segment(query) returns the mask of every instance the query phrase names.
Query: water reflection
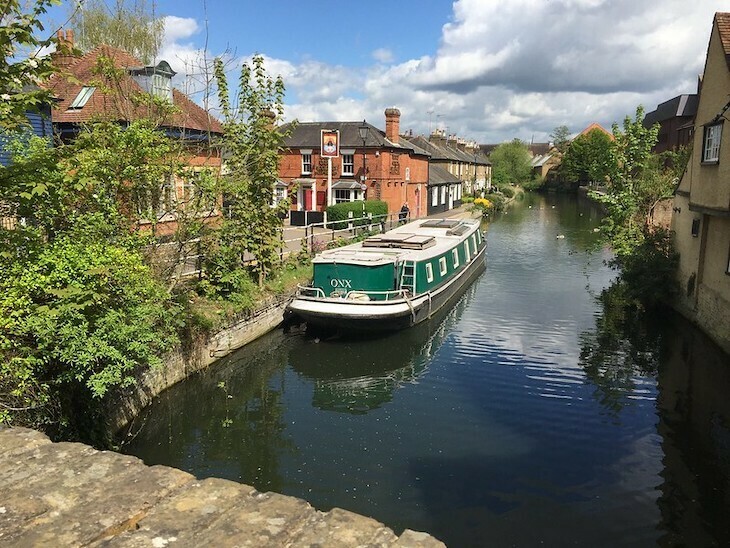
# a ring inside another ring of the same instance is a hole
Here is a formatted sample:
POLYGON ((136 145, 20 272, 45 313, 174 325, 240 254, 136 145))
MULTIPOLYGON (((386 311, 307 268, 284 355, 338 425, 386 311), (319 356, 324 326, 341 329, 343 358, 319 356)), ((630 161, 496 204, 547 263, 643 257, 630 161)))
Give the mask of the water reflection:
POLYGON ((407 528, 428 531, 452 546, 641 546, 662 545, 713 546, 730 545, 730 415, 730 366, 728 358, 684 321, 668 314, 632 316, 611 305, 612 294, 596 299, 615 277, 602 261, 611 255, 597 244, 598 214, 590 204, 565 197, 530 196, 489 227, 487 270, 445 318, 386 337, 372 340, 320 339, 298 332, 275 331, 200 375, 166 392, 149 411, 139 435, 127 448, 150 464, 162 463, 186 469, 198 476, 218 476, 305 498, 322 511, 338 506, 376 518, 399 532, 407 528))
POLYGON ((323 410, 360 414, 379 408, 384 404, 391 401, 394 392, 405 384, 417 382, 418 378, 426 373, 431 358, 443 342, 452 325, 458 321, 477 287, 473 284, 451 309, 441 311, 432 318, 405 331, 387 336, 355 337, 309 338, 310 344, 306 344, 289 356, 289 363, 293 369, 305 377, 314 381, 313 406, 323 410))
POLYGON ((141 431, 144 437, 128 439, 126 450, 133 453, 139 450, 140 443, 146 448, 142 451, 145 461, 151 464, 162 463, 180 468, 201 477, 215 476, 248 481, 265 490, 280 491, 284 485, 279 466, 282 456, 297 451, 295 447, 286 435, 282 401, 285 385, 280 374, 281 364, 287 361, 289 347, 280 331, 265 341, 256 341, 246 347, 246 352, 236 354, 198 375, 165 391, 157 400, 142 413, 132 431, 141 431))

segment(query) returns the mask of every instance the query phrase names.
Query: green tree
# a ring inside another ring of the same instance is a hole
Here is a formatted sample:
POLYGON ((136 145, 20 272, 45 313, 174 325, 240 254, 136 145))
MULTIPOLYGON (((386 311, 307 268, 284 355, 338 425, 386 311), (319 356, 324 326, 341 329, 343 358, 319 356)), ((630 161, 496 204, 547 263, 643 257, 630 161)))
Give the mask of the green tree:
POLYGON ((616 162, 613 141, 609 135, 598 129, 594 129, 588 133, 581 135, 571 142, 564 155, 558 171, 560 178, 567 182, 580 185, 590 183, 597 183, 602 185, 610 181, 611 176, 616 172, 616 162))
POLYGON ((226 157, 226 166, 223 184, 227 216, 216 238, 209 262, 210 269, 221 282, 240 268, 245 255, 249 253, 254 257, 253 272, 260 287, 279 260, 281 215, 289 206, 285 201, 272 208, 273 190, 278 177, 279 153, 283 147, 285 135, 275 127, 283 118, 284 83, 280 77, 272 78, 265 72, 263 56, 253 56, 251 64, 243 63, 235 105, 231 103, 227 81, 222 60, 215 60, 215 73, 224 120, 224 135, 222 144, 226 157))
POLYGON ((624 119, 622 130, 617 124, 613 124, 615 169, 604 192, 595 192, 591 195, 605 206, 607 213, 603 222, 603 230, 608 238, 615 253, 614 265, 622 270, 620 282, 626 284, 625 296, 642 306, 655 304, 671 296, 676 289, 673 274, 677 260, 668 231, 652 226, 649 222, 651 211, 659 201, 670 198, 676 186, 677 178, 672 168, 668 168, 658 155, 652 154, 651 150, 657 140, 658 126, 647 128, 643 126, 644 110, 639 105, 633 120, 628 116, 624 119))
POLYGON ((513 184, 522 184, 532 179, 533 175, 529 150, 526 144, 518 139, 514 139, 513 141, 501 144, 492 151, 489 158, 492 164, 493 182, 498 185, 513 184))
POLYGON ((37 111, 40 106, 48 103, 51 97, 51 91, 37 87, 39 83, 45 80, 53 74, 50 57, 39 57, 39 50, 55 43, 53 38, 43 39, 37 35, 44 30, 41 19, 49 6, 59 3, 55 0, 35 0, 28 12, 24 12, 24 4, 17 0, 6 0, 0 10, 0 130, 15 130, 27 123, 26 112, 37 111))
POLYGON ((103 44, 123 49, 146 63, 151 63, 159 51, 164 33, 163 19, 155 17, 146 0, 116 0, 110 9, 109 3, 104 0, 87 0, 80 9, 74 12, 72 19, 72 27, 82 50, 87 51, 103 44))
POLYGON ((554 145, 558 150, 559 152, 564 153, 567 149, 571 141, 570 136, 570 132, 569 128, 565 125, 561 125, 556 127, 553 131, 550 136, 554 145))

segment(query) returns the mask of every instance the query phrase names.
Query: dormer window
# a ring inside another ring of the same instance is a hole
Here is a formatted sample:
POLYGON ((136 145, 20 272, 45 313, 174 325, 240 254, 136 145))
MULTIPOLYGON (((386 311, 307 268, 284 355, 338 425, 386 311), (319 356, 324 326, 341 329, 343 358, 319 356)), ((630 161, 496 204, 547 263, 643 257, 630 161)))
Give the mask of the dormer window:
POLYGON ((166 61, 161 61, 155 66, 148 66, 129 69, 131 76, 140 86, 145 91, 155 96, 172 101, 172 78, 176 73, 166 61))

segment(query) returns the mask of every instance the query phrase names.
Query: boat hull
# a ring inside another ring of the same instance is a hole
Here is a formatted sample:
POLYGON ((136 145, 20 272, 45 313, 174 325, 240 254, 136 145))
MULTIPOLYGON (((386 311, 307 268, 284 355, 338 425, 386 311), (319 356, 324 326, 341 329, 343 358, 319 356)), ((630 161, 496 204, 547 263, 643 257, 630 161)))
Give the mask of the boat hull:
POLYGON ((406 300, 401 298, 390 301, 363 302, 351 301, 343 299, 299 296, 295 297, 288 307, 289 311, 312 326, 339 331, 387 331, 409 327, 428 319, 445 306, 453 302, 486 268, 486 246, 483 246, 467 267, 458 275, 433 290, 406 300))

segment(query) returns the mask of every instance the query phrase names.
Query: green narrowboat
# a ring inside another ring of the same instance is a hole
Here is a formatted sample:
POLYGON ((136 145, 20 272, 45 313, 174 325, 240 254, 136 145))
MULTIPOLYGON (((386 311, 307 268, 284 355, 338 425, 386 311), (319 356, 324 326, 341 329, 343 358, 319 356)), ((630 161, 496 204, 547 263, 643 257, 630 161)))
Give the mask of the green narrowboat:
POLYGON ((411 326, 428 318, 448 303, 477 277, 485 269, 486 242, 478 220, 427 219, 412 222, 398 227, 386 233, 371 236, 361 242, 320 253, 313 260, 313 280, 311 285, 299 287, 295 297, 288 307, 291 312, 312 325, 343 330, 389 330, 411 326))

